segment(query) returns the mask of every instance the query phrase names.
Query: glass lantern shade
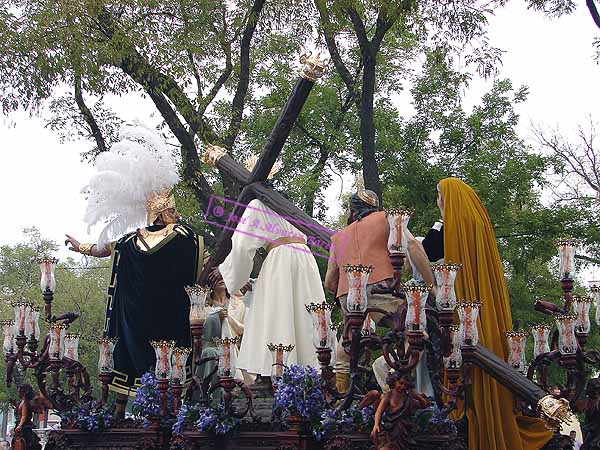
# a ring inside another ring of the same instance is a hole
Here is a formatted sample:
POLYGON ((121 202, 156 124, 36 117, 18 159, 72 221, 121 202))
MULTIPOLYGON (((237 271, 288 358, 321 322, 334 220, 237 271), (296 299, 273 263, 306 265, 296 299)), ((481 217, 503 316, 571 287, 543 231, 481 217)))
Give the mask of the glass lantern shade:
POLYGON ((64 354, 64 340, 66 332, 66 325, 57 323, 52 323, 49 327, 50 342, 49 345, 49 353, 50 359, 58 360, 62 358, 64 354))
POLYGON ((28 312, 26 316, 26 320, 25 335, 34 339, 38 340, 40 336, 40 329, 39 320, 41 308, 34 306, 30 306, 28 312))
POLYGON ((550 333, 552 329, 552 326, 545 324, 535 324, 530 327, 531 332, 534 340, 533 353, 533 359, 537 358, 541 354, 550 352, 549 339, 550 333))
POLYGON ((195 285, 184 287, 190 299, 190 308, 189 317, 190 325, 203 325, 207 317, 206 306, 206 300, 210 290, 208 286, 195 285))
POLYGON ((556 315, 555 318, 559 334, 559 340, 558 344, 560 353, 564 355, 571 355, 576 353, 578 348, 577 339, 575 333, 575 326, 577 318, 574 314, 564 314, 560 315, 556 315))
POLYGON ((67 333, 64 337, 64 357, 65 357, 74 361, 79 361, 78 349, 80 334, 67 333))
POLYGON ((282 378, 284 370, 287 366, 287 361, 289 357, 290 352, 294 349, 295 345, 289 345, 268 343, 267 347, 271 353, 273 362, 271 372, 271 380, 274 385, 278 384, 278 381, 282 378))
POLYGON ((55 292, 56 286, 55 274, 54 273, 56 264, 58 263, 58 259, 45 257, 37 260, 40 266, 41 274, 40 288, 42 293, 48 291, 55 292))
POLYGON ((594 300, 596 309, 595 316, 595 320, 597 325, 600 326, 600 285, 595 284, 590 286, 591 294, 591 295, 594 300))
POLYGON ((173 351, 175 345, 175 341, 168 341, 162 340, 160 341, 151 341, 150 344, 154 348, 156 360, 155 369, 155 374, 158 379, 169 379, 171 376, 171 359, 173 351))
POLYGON ((9 354, 14 352, 15 347, 15 334, 14 327, 15 323, 14 320, 5 320, 1 322, 3 333, 4 340, 3 341, 3 349, 5 354, 9 354))
POLYGON ((525 350, 528 335, 526 332, 516 331, 506 331, 506 335, 509 347, 508 364, 516 370, 522 373, 526 371, 527 365, 525 350))
POLYGON ((406 295, 407 307, 407 311, 405 325, 405 330, 422 331, 426 331, 427 321, 425 310, 427 299, 431 286, 420 284, 404 284, 403 289, 406 295))
POLYGON ((117 339, 113 338, 104 337, 97 340, 99 348, 99 357, 98 366, 99 372, 104 372, 102 373, 111 372, 114 368, 114 359, 113 354, 117 339))
POLYGON ((591 306, 593 302, 593 298, 585 297, 574 296, 572 300, 573 300, 572 305, 573 312, 576 316, 575 331, 581 334, 589 334, 591 328, 590 313, 591 306))
POLYGON ((391 254, 401 254, 406 255, 407 251, 407 236, 408 224, 413 212, 413 209, 400 208, 402 209, 392 209, 386 210, 386 216, 389 225, 388 252, 391 254))
POLYGON ((559 253, 559 270, 561 279, 568 279, 573 277, 575 270, 575 256, 577 248, 580 244, 579 240, 571 239, 562 239, 556 241, 555 244, 559 253))
POLYGON ((171 379, 176 383, 181 385, 185 384, 186 378, 186 367, 188 358, 191 353, 191 348, 183 348, 177 347, 173 349, 172 358, 172 362, 171 379))
POLYGON ((26 329, 27 327, 28 317, 32 304, 27 302, 20 301, 18 302, 12 302, 11 305, 14 309, 15 321, 15 333, 18 335, 25 335, 26 329))
POLYGON ((313 343, 316 348, 326 348, 328 345, 331 320, 331 311, 334 306, 325 302, 317 304, 311 303, 304 306, 311 316, 313 325, 313 343))
POLYGON ((347 308, 348 312, 364 313, 367 308, 367 285, 369 277, 373 270, 373 266, 353 265, 344 265, 344 271, 348 278, 349 291, 347 297, 347 308))
POLYGON ((479 311, 481 306, 481 302, 474 301, 476 302, 459 302, 457 305, 457 310, 460 322, 461 344, 468 344, 474 346, 478 344, 478 331, 477 322, 479 311))
POLYGON ((232 377, 236 370, 235 361, 233 354, 233 347, 240 342, 240 338, 236 336, 237 337, 221 338, 214 338, 214 341, 217 347, 219 353, 218 374, 221 377, 232 377))
POLYGON ((432 270, 434 274, 437 286, 436 297, 436 303, 438 310, 442 311, 455 310, 457 301, 455 290, 455 282, 458 272, 462 268, 462 264, 432 264, 432 270))
POLYGON ((461 342, 460 326, 456 325, 449 326, 451 349, 449 356, 443 358, 445 367, 448 369, 459 369, 462 365, 461 342))
POLYGON ((361 331, 361 335, 365 337, 371 336, 372 335, 376 333, 376 323, 375 321, 372 317, 370 313, 365 316, 365 318, 361 331))

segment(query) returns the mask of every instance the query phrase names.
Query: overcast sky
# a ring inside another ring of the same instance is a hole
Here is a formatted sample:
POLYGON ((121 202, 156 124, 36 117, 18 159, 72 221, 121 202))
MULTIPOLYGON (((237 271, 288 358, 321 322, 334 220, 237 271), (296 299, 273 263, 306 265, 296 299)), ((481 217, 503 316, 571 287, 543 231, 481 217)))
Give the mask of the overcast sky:
MULTIPOLYGON (((513 0, 509 6, 499 11, 491 20, 489 31, 491 43, 505 51, 499 77, 512 79, 516 87, 523 84, 529 86, 530 94, 527 102, 518 108, 521 118, 520 130, 524 138, 531 139, 531 123, 552 127, 559 126, 565 134, 573 133, 578 123, 585 123, 588 114, 600 121, 600 68, 593 60, 592 40, 598 33, 585 6, 580 6, 573 15, 552 21, 539 13, 527 11, 520 0, 513 0)), ((86 163, 81 162, 80 153, 91 148, 91 142, 72 142, 61 144, 56 134, 44 128, 44 119, 19 112, 0 120, 1 165, 0 188, 4 218, 0 226, 0 245, 13 244, 22 240, 22 228, 36 226, 46 238, 61 241, 66 231, 84 241, 95 241, 96 235, 88 235, 82 220, 85 203, 80 191, 91 175, 93 169, 86 163)), ((158 118, 151 115, 153 106, 135 94, 107 100, 127 122, 138 118, 151 124, 158 123, 158 118)), ((466 105, 474 105, 489 86, 490 81, 474 80, 466 94, 466 105)), ((341 187, 338 183, 328 190, 328 204, 336 203, 341 187)), ((403 98, 398 98, 398 106, 404 116, 413 109, 403 98)))

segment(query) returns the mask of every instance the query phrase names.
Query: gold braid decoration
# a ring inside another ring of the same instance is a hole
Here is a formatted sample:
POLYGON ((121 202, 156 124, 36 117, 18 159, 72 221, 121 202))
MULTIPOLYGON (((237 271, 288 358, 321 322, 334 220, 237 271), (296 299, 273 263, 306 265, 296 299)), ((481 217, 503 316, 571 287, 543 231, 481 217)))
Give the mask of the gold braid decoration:
POLYGON ((91 256, 92 248, 97 244, 95 244, 84 243, 79 245, 79 250, 78 248, 79 253, 89 256, 91 256))

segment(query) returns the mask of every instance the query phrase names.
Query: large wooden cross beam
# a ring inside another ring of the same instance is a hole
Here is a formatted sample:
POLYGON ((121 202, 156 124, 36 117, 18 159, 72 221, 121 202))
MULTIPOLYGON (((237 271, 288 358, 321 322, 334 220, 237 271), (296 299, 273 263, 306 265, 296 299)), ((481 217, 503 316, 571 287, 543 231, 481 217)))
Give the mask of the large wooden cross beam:
POLYGON ((251 173, 228 155, 225 149, 209 144, 203 158, 204 162, 214 166, 234 179, 244 187, 220 235, 215 254, 209 259, 198 282, 205 284, 211 270, 223 261, 231 250, 231 239, 237 224, 237 219, 241 217, 250 201, 257 198, 278 214, 287 219, 302 232, 322 242, 324 248, 328 250, 331 232, 322 226, 310 216, 297 207, 283 196, 267 186, 265 182, 287 139, 315 82, 323 75, 325 64, 317 55, 303 55, 300 60, 303 65, 299 78, 295 85, 266 142, 255 166, 251 173))

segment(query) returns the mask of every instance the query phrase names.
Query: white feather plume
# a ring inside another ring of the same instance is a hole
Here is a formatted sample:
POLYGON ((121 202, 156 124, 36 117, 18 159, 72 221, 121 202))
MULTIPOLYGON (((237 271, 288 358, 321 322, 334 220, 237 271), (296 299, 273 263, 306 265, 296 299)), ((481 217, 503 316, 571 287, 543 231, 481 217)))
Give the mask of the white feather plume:
POLYGON ((102 222, 106 224, 99 236, 97 246, 103 248, 110 242, 135 229, 146 225, 146 201, 151 194, 172 188, 179 180, 175 156, 162 137, 152 128, 139 124, 124 126, 120 131, 120 140, 107 152, 100 154, 97 158, 95 166, 97 172, 82 191, 87 197, 87 206, 84 221, 88 226, 88 233, 93 225, 102 222))

